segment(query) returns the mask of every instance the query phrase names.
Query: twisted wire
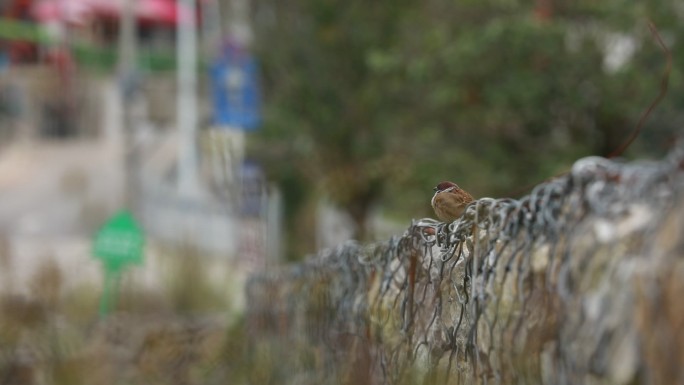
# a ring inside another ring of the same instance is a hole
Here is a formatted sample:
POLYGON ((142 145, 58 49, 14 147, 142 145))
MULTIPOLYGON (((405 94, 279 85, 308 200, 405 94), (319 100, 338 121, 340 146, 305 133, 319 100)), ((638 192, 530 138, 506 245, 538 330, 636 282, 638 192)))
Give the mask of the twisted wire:
MULTIPOLYGON (((530 377, 541 383, 552 373, 553 383, 576 383, 594 370, 582 355, 584 350, 598 349, 599 343, 587 337, 610 340, 620 325, 604 323, 607 318, 593 318, 595 310, 584 312, 591 290, 606 290, 607 282, 628 282, 616 275, 627 256, 646 255, 646 239, 657 231, 683 190, 684 147, 677 147, 663 161, 626 163, 593 156, 578 160, 568 174, 537 186, 528 195, 518 199, 480 198, 469 205, 460 219, 448 224, 426 218, 414 220, 402 236, 366 246, 351 241, 320 253, 295 266, 279 271, 254 274, 247 285, 251 333, 258 340, 266 335, 275 341, 298 341, 297 349, 290 351, 292 356, 317 356, 313 361, 299 358, 288 361, 288 371, 313 373, 314 383, 341 383, 357 375, 374 383, 388 384, 432 381, 428 383, 516 383, 530 377), (536 358, 517 357, 525 352, 538 354, 536 358), (589 333, 587 325, 597 328, 589 333), (542 363, 540 357, 552 357, 542 363)), ((634 296, 618 299, 634 307, 634 296)))

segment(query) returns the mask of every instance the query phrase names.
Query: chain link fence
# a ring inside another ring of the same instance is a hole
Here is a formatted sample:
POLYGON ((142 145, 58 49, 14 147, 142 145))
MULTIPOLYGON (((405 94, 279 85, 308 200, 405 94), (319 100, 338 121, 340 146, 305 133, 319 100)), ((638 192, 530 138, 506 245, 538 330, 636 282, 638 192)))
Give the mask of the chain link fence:
POLYGON ((636 383, 665 384, 684 383, 684 307, 678 297, 684 294, 684 147, 680 146, 661 161, 625 163, 594 156, 577 161, 570 172, 538 186, 520 200, 483 198, 472 203, 459 221, 444 224, 430 219, 415 220, 402 236, 368 246, 350 242, 320 253, 293 267, 253 275, 247 283, 249 359, 255 366, 268 365, 270 374, 263 382, 302 384, 627 384, 636 383))

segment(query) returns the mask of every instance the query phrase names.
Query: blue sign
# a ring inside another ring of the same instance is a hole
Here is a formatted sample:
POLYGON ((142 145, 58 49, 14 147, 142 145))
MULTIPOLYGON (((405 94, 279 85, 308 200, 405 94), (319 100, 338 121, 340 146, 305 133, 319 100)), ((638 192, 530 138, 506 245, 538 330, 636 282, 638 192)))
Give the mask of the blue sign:
POLYGON ((260 111, 260 96, 257 78, 257 66, 254 58, 242 49, 231 47, 226 50, 224 55, 215 62, 210 71, 214 105, 214 124, 221 126, 230 126, 249 131, 256 129, 259 125, 261 120, 260 111))

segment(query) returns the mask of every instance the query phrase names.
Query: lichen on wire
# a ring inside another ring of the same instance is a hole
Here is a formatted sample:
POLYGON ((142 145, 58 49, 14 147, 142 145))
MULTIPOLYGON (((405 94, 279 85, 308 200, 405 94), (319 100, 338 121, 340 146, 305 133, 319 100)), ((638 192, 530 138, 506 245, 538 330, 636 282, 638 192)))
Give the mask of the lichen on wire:
MULTIPOLYGON (((663 161, 626 163, 593 156, 578 160, 569 173, 541 184, 521 199, 480 198, 469 205, 460 219, 448 224, 427 218, 413 221, 402 236, 370 245, 349 242, 322 252, 293 267, 254 274, 247 284, 248 314, 252 344, 269 346, 268 353, 280 358, 284 373, 315 383, 427 383, 571 383, 584 382, 587 376, 611 376, 616 369, 609 365, 597 374, 594 354, 609 355, 613 336, 623 333, 620 325, 596 316, 590 301, 614 301, 628 307, 637 305, 630 279, 617 275, 628 256, 635 258, 648 254, 649 240, 683 192, 684 147, 677 147, 663 161), (606 290, 607 281, 625 287, 624 293, 611 293, 606 290)), ((628 311, 622 308, 610 308, 617 313, 628 311)))

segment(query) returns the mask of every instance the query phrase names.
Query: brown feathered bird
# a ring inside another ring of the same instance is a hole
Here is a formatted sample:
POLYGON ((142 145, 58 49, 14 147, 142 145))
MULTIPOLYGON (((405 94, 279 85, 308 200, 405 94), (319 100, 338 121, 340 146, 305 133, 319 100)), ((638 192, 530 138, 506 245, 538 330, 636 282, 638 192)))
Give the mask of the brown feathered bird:
POLYGON ((467 205, 475 199, 468 193, 456 184, 448 181, 445 181, 438 184, 434 189, 435 193, 431 202, 433 208, 439 220, 446 222, 452 222, 460 217, 463 213, 467 205))

